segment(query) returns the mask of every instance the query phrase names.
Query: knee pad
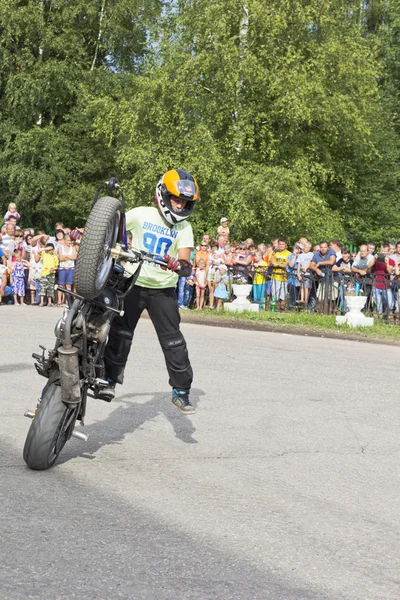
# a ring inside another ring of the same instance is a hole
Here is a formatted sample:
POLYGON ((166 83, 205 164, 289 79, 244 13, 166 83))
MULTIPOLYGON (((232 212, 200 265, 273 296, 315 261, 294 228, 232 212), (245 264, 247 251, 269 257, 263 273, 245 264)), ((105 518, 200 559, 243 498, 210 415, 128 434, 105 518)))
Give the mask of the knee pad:
POLYGON ((111 329, 105 353, 107 360, 112 362, 117 365, 124 366, 128 357, 133 338, 133 334, 130 330, 120 327, 115 329, 111 329))
POLYGON ((172 371, 182 372, 191 369, 186 343, 185 339, 181 333, 179 332, 171 335, 163 335, 159 337, 159 339, 167 364, 172 371))

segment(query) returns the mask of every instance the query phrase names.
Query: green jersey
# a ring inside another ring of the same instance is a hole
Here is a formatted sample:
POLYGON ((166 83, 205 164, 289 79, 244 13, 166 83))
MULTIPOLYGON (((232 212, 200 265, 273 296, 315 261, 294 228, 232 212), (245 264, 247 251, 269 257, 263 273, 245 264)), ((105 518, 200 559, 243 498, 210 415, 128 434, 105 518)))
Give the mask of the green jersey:
MULTIPOLYGON (((194 244, 192 227, 186 220, 171 227, 163 218, 156 207, 139 207, 126 212, 126 230, 132 234, 132 244, 133 248, 150 252, 161 259, 168 253, 171 257, 177 258, 179 250, 183 248, 193 248, 194 244)), ((136 284, 142 287, 162 289, 176 287, 178 278, 176 273, 162 269, 157 265, 145 262, 142 266, 136 284)), ((135 268, 134 264, 132 270, 128 264, 125 269, 131 273, 135 268)))

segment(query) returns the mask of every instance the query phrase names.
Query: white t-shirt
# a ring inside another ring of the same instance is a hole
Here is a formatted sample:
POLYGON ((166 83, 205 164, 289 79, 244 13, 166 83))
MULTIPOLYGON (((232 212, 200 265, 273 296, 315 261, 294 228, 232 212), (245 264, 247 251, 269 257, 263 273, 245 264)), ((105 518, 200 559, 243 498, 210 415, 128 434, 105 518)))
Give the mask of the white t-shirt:
MULTIPOLYGON (((178 257, 178 251, 183 248, 194 248, 193 230, 191 226, 186 220, 171 227, 163 218, 156 207, 139 207, 126 212, 126 228, 132 235, 132 247, 141 250, 147 251, 161 259, 167 254, 174 258, 178 257)), ((140 274, 136 282, 139 286, 158 289, 173 288, 177 285, 178 277, 176 273, 166 270, 155 264, 144 262, 141 268, 140 274)), ((136 265, 126 265, 125 270, 132 273, 136 270, 136 265)))
POLYGON ((300 270, 304 270, 308 269, 309 266, 312 259, 314 255, 314 253, 310 251, 311 252, 299 254, 298 259, 297 259, 300 266, 300 270))

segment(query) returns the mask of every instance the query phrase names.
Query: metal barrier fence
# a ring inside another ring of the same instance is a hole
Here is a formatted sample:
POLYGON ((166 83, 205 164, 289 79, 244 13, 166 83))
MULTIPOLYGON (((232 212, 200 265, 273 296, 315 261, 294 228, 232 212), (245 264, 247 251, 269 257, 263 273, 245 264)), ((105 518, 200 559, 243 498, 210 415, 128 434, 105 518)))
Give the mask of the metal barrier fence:
POLYGON ((251 301, 259 304, 262 310, 279 311, 304 311, 326 315, 337 314, 345 314, 348 310, 346 302, 346 296, 366 296, 367 300, 363 312, 371 316, 393 322, 400 323, 400 281, 396 276, 385 274, 369 274, 362 276, 353 273, 345 274, 333 271, 331 267, 326 267, 322 277, 311 271, 303 273, 300 281, 296 275, 288 273, 285 268, 279 267, 268 268, 256 267, 233 266, 228 268, 232 284, 252 284, 252 291, 250 297, 251 301))

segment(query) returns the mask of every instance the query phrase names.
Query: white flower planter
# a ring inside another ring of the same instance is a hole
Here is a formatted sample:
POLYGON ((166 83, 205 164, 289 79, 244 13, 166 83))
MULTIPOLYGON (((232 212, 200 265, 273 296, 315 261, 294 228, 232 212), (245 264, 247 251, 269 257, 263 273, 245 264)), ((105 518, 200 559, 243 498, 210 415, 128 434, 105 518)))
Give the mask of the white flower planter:
POLYGON ((236 298, 233 302, 225 303, 224 305, 224 309, 230 311, 240 312, 244 311, 248 311, 259 312, 259 304, 252 304, 248 299, 252 289, 252 285, 248 284, 241 285, 237 284, 232 284, 233 292, 236 298))
POLYGON ((346 296, 346 302, 349 312, 344 316, 336 316, 336 324, 342 324, 346 323, 350 326, 355 327, 359 327, 372 326, 374 323, 374 319, 370 317, 366 317, 361 311, 364 307, 367 300, 367 296, 346 296))
POLYGON ((237 299, 247 299, 250 294, 252 289, 252 285, 248 284, 241 285, 237 284, 233 284, 232 289, 233 287, 233 292, 237 299))

